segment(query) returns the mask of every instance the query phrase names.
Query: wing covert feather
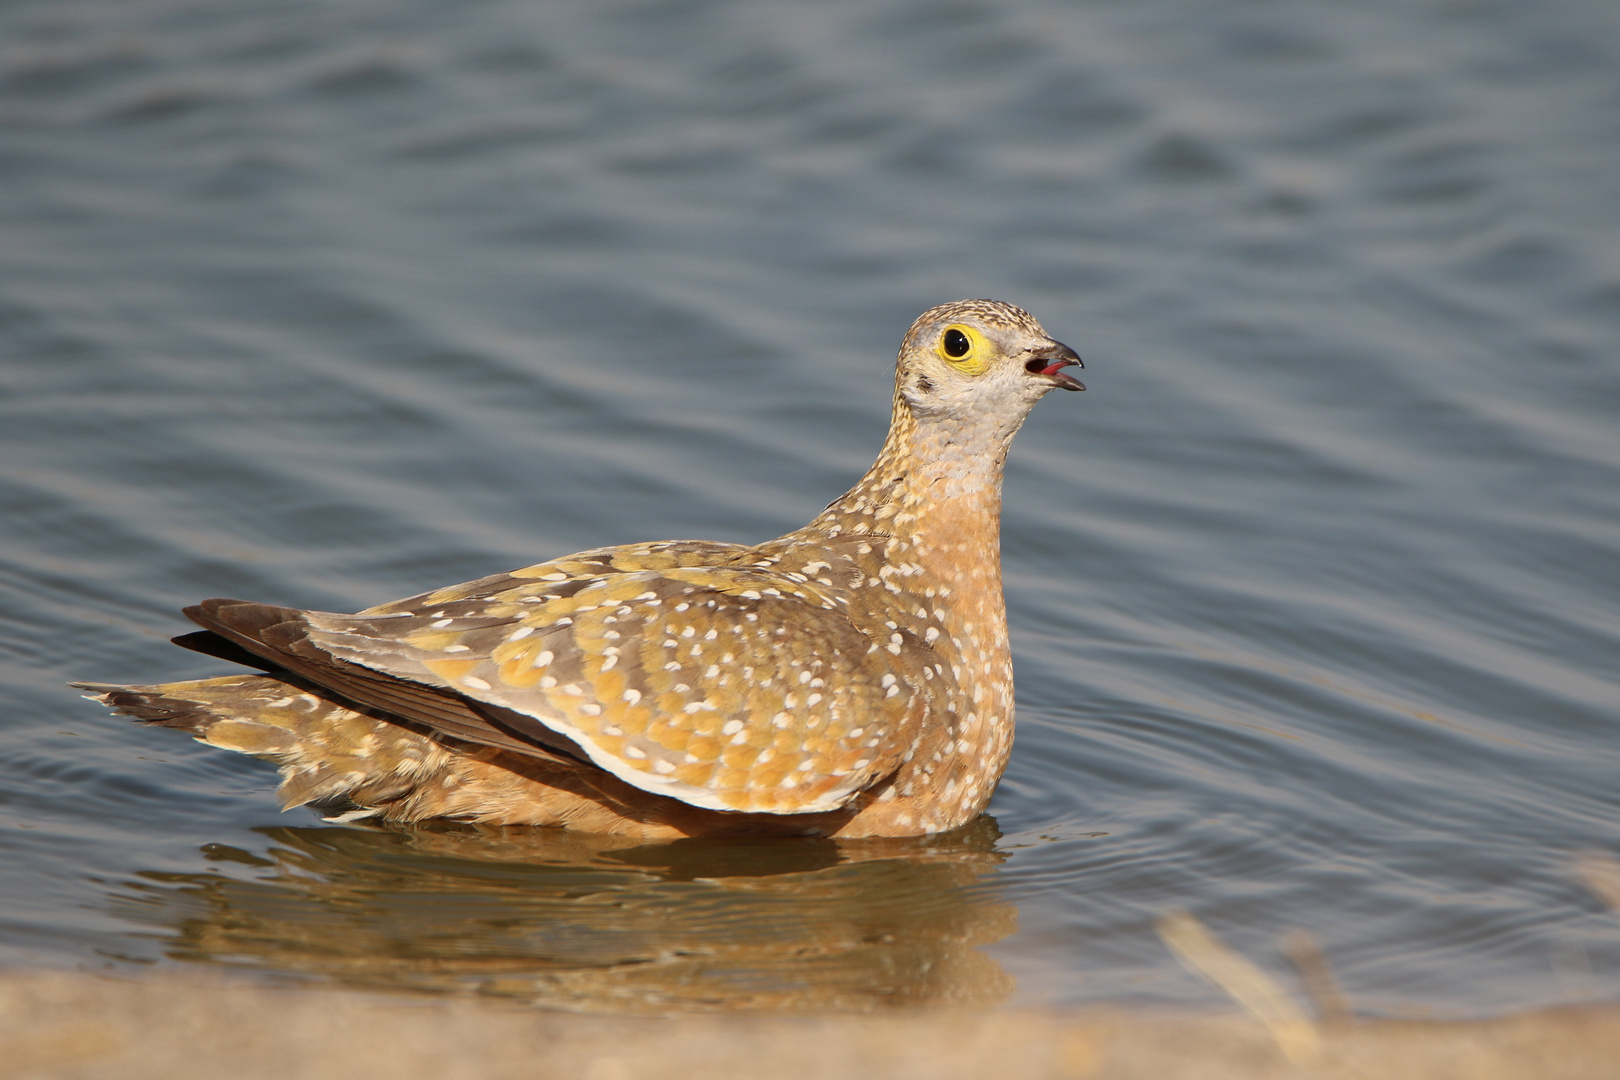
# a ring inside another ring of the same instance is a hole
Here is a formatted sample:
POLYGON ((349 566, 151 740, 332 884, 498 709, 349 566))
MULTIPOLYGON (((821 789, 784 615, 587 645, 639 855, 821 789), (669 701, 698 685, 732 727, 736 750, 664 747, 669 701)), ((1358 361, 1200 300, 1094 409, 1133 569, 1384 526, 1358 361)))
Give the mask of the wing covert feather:
POLYGON ((711 809, 809 813, 833 809, 896 768, 914 743, 913 686, 928 675, 914 657, 879 645, 853 625, 833 591, 757 568, 672 566, 655 570, 600 572, 548 581, 555 568, 526 579, 503 576, 479 592, 434 596, 423 614, 342 615, 307 613, 309 640, 335 657, 398 678, 427 683, 526 716, 565 736, 595 763, 637 787, 711 809))

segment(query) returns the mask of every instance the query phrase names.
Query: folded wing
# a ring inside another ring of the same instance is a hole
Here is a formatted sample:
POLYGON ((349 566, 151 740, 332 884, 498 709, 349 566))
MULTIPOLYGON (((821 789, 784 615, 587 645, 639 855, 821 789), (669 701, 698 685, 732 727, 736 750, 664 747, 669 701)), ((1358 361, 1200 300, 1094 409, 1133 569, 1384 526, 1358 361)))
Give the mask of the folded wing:
POLYGON ((187 611, 194 620, 247 649, 349 698, 453 737, 514 752, 586 759, 636 787, 708 809, 802 814, 834 809, 896 768, 914 745, 929 676, 919 643, 877 642, 850 620, 839 593, 766 567, 695 566, 643 549, 640 554, 588 553, 348 616, 215 599, 187 611))

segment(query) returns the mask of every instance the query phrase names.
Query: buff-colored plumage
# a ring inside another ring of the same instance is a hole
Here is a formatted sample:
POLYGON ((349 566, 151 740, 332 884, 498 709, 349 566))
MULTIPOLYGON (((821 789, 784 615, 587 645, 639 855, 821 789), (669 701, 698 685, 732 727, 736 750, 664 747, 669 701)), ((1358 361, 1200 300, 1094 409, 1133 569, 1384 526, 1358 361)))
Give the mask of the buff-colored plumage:
POLYGON ((282 765, 284 805, 314 804, 334 813, 412 821, 439 816, 497 823, 555 825, 648 837, 773 832, 850 836, 919 834, 955 828, 982 812, 1005 766, 1012 739, 1013 691, 999 568, 1000 485, 1007 447, 1033 403, 1053 388, 1083 389, 1060 369, 1079 360, 1021 309, 994 301, 964 301, 931 309, 911 327, 900 350, 891 432, 875 465, 853 489, 802 529, 755 547, 685 540, 598 549, 347 615, 213 599, 186 612, 210 632, 179 640, 193 648, 273 668, 271 673, 144 687, 85 686, 119 710, 282 765))

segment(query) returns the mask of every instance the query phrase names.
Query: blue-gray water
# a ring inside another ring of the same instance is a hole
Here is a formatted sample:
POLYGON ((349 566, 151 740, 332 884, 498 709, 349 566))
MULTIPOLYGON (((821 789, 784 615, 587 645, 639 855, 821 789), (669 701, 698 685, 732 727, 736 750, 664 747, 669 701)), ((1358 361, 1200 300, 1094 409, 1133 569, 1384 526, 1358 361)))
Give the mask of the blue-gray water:
POLYGON ((223 964, 285 978, 515 994, 582 1007, 864 1006, 889 1000, 1214 1003, 1157 939, 1154 920, 1184 908, 1284 980, 1283 932, 1312 934, 1358 1010, 1474 1014, 1620 996, 1620 922, 1571 872, 1578 853, 1620 849, 1620 12, 1611 0, 956 2, 13 0, 0 19, 0 962, 124 970, 152 964, 223 964), (862 472, 883 438, 893 351, 912 317, 935 302, 983 295, 1021 303, 1086 358, 1088 393, 1044 401, 1015 445, 1007 480, 1004 555, 1019 694, 1019 740, 989 823, 964 840, 853 853, 812 845, 619 851, 521 830, 368 832, 275 812, 270 767, 114 718, 62 686, 69 679, 154 682, 227 670, 167 644, 182 605, 213 594, 344 611, 592 546, 677 536, 755 542, 800 525, 862 472))

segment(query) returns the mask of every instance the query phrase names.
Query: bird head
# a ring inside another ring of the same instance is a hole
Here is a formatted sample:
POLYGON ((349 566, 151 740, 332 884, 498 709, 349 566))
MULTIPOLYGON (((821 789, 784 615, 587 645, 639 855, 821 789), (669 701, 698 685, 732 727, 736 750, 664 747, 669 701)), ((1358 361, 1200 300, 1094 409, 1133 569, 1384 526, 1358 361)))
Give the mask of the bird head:
POLYGON ((1069 366, 1084 366, 1074 350, 1052 338, 1028 312, 1011 304, 989 300, 964 300, 938 306, 922 314, 913 324, 902 343, 897 366, 897 393, 919 418, 1003 417, 1017 425, 1037 399, 1053 389, 1084 390, 1083 384, 1062 370, 1069 366))

